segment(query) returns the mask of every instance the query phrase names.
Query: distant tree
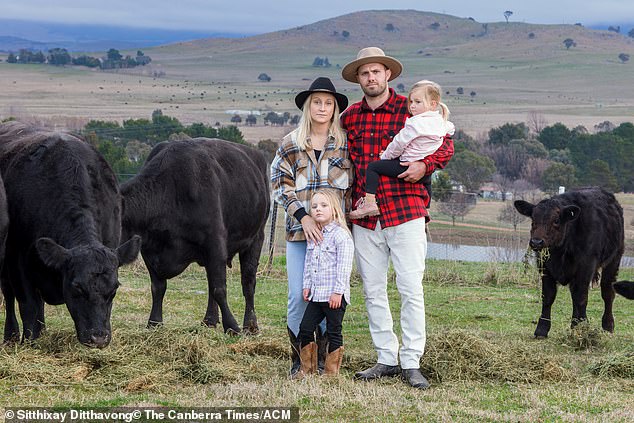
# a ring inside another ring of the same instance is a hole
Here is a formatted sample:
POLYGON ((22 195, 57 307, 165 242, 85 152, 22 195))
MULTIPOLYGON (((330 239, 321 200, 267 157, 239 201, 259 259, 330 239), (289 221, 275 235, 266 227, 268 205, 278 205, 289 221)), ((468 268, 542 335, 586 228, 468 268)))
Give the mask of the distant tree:
POLYGON ((452 188, 451 178, 446 171, 438 171, 433 173, 432 180, 432 196, 434 200, 439 201, 444 201, 448 199, 451 194, 452 188))
POLYGON ((391 32, 395 31, 395 28, 393 24, 391 23, 387 23, 385 27, 385 31, 391 32))
POLYGON ((535 34, 532 32, 531 31, 528 35, 529 40, 530 39, 534 39, 535 38, 535 34))
POLYGON ((266 73, 262 73, 258 75, 258 80, 266 82, 270 82, 271 81, 271 77, 269 77, 266 73))
POLYGON ((117 49, 112 48, 108 50, 107 54, 107 58, 110 60, 114 61, 118 61, 122 60, 123 56, 121 55, 117 49))
POLYGON ((399 83, 396 88, 397 88, 398 91, 402 93, 405 92, 405 85, 403 83, 399 83))
POLYGON ((84 66, 92 68, 100 67, 100 63, 98 59, 94 57, 83 55, 82 56, 74 57, 72 59, 72 64, 78 66, 84 66))
POLYGON ((608 29, 608 31, 611 31, 616 33, 620 33, 620 26, 609 26, 608 29))
POLYGON ((246 117, 245 123, 249 126, 251 126, 256 125, 257 121, 256 115, 250 114, 246 117))
POLYGON ((137 57, 141 57, 145 55, 144 54, 141 50, 138 50, 137 53, 137 57))
POLYGON ((242 118, 238 114, 234 114, 231 118, 231 122, 237 124, 242 122, 242 118))
POLYGON ((222 139, 242 144, 246 144, 243 136, 239 129, 235 125, 231 125, 226 127, 222 127, 218 129, 218 137, 222 139))
POLYGON ((575 166, 561 163, 554 163, 545 170, 542 176, 542 189, 546 192, 553 194, 558 193, 558 186, 570 187, 575 186, 577 182, 575 175, 575 166))
POLYGON ((505 207, 503 207, 498 216, 498 221, 512 224, 515 231, 517 231, 517 225, 521 223, 527 219, 527 217, 518 213, 513 204, 508 202, 505 207))
POLYGON ((136 163, 143 163, 149 154, 151 150, 151 146, 145 143, 141 142, 137 140, 131 140, 126 144, 125 151, 127 156, 130 161, 136 163))
POLYGON ((312 65, 314 67, 319 67, 323 66, 323 59, 320 57, 315 57, 315 58, 312 65))
POLYGON ((628 32, 628 36, 632 38, 634 38, 634 28, 633 28, 628 32))
POLYGON ((62 48, 54 48, 49 50, 49 54, 47 58, 49 63, 53 65, 62 66, 71 63, 71 57, 67 50, 62 48))
POLYGON ((527 124, 530 129, 533 133, 538 134, 547 126, 547 121, 545 117, 542 113, 536 111, 532 111, 528 113, 527 120, 527 124))
POLYGON ((292 116, 289 122, 292 125, 297 125, 299 123, 300 117, 298 114, 296 114, 292 116))
POLYGON ((7 58, 7 62, 10 63, 17 63, 17 59, 15 54, 10 52, 7 58))
POLYGON ((453 180, 463 185, 467 191, 477 193, 481 185, 491 177, 496 170, 493 160, 488 157, 480 155, 472 151, 466 150, 455 154, 445 169, 450 175, 453 180))
POLYGON ((347 30, 343 30, 342 33, 341 33, 344 38, 348 38, 350 35, 350 34, 347 30))
POLYGON ((433 30, 438 30, 440 28, 440 24, 437 22, 431 23, 429 27, 433 30))
POLYGON ((627 62, 630 59, 630 55, 625 53, 620 53, 618 57, 621 61, 623 63, 627 62))
POLYGON ((609 132, 615 129, 616 127, 612 122, 608 121, 604 121, 593 126, 596 132, 609 132))
POLYGON ((524 139, 528 137, 529 130, 524 123, 512 124, 514 123, 507 123, 499 127, 490 129, 488 134, 489 138, 487 143, 494 145, 504 144, 508 144, 511 140, 520 139, 524 139))
POLYGON ((457 87, 456 91, 458 95, 459 94, 460 95, 464 94, 464 90, 463 87, 457 87))
POLYGON ((483 34, 487 34, 488 32, 488 23, 484 23, 483 25, 482 23, 483 33, 483 34))
POLYGON ((475 91, 471 91, 470 94, 470 95, 473 99, 477 94, 475 91))
POLYGON ((439 203, 439 210, 443 213, 450 216, 452 219, 452 224, 455 226, 456 217, 460 217, 464 218, 468 213, 468 212, 476 206, 475 196, 458 192, 454 192, 444 201, 439 203))
POLYGON ((513 15, 513 12, 509 10, 508 10, 504 12, 504 16, 506 20, 507 24, 508 23, 509 17, 513 15))
POLYGON ((565 45, 566 49, 569 49, 571 47, 576 46, 576 44, 574 40, 570 38, 568 38, 564 40, 563 43, 565 45))
POLYGON ((583 24, 578 22, 574 24, 576 26, 583 27, 583 24))
POLYGON ((572 132, 564 125, 558 122, 551 126, 545 127, 540 132, 537 138, 544 146, 547 150, 556 149, 565 149, 572 142, 573 136, 572 132))
POLYGON ((619 188, 618 181, 607 162, 596 158, 595 160, 591 161, 579 179, 582 184, 590 186, 600 186, 610 192, 616 192, 619 188))

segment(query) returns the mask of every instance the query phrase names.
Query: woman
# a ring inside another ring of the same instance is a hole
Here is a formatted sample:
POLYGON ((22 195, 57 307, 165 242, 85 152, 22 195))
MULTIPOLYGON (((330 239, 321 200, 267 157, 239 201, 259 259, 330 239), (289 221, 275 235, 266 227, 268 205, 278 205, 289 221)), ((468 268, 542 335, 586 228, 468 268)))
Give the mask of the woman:
MULTIPOLYGON (((342 209, 349 211, 350 207, 349 187, 352 183, 352 165, 348 157, 346 135, 339 124, 339 115, 349 104, 346 96, 337 92, 329 78, 321 77, 313 81, 308 90, 300 92, 295 98, 295 103, 302 113, 298 128, 284 137, 271 166, 271 181, 274 198, 277 203, 283 206, 286 212, 286 253, 288 284, 287 326, 292 350, 291 378, 299 371, 300 365, 299 326, 307 304, 302 297, 303 273, 307 240, 319 243, 323 238, 321 227, 309 214, 309 204, 312 193, 321 188, 330 188, 337 192, 341 200, 342 209)), ((325 321, 317 331, 317 343, 319 347, 319 368, 323 369, 326 352, 325 321)))

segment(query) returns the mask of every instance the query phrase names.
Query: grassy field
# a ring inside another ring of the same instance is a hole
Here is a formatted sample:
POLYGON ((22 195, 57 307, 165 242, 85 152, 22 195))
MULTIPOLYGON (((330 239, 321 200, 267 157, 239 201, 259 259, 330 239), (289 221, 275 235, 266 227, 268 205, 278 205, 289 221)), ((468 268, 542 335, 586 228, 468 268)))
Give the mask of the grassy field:
MULTIPOLYGON (((245 406, 295 406, 300 408, 301 421, 598 421, 625 422, 634 419, 634 303, 618 297, 615 302, 616 333, 606 334, 599 330, 602 308, 599 291, 592 289, 588 309, 589 325, 574 333, 568 329, 571 307, 568 290, 563 288, 553 310, 553 327, 547 340, 534 340, 532 335, 539 312, 540 294, 534 269, 506 265, 429 261, 424 283, 425 289, 428 342, 421 366, 433 387, 424 393, 409 388, 396 378, 367 384, 351 380, 354 372, 373 364, 376 359, 367 328, 367 320, 359 278, 352 276, 352 301, 343 323, 346 351, 341 377, 333 381, 314 376, 300 382, 286 380, 289 361, 285 325, 286 287, 283 257, 277 257, 271 273, 260 272, 256 294, 256 307, 261 333, 253 337, 230 337, 199 325, 206 303, 206 283, 202 270, 195 265, 170 282, 164 304, 165 326, 154 330, 144 328, 150 309, 149 277, 140 263, 120 269, 120 287, 113 306, 113 342, 105 350, 91 350, 77 344, 69 314, 64 307, 46 307, 47 331, 36 344, 0 347, 0 406, 97 407, 132 406, 208 407, 245 406)), ((229 303, 239 320, 244 309, 237 270, 229 270, 229 303)), ((389 292, 395 316, 399 308, 398 294, 392 281, 389 292)), ((628 269, 621 276, 634 280, 634 270, 628 269)))

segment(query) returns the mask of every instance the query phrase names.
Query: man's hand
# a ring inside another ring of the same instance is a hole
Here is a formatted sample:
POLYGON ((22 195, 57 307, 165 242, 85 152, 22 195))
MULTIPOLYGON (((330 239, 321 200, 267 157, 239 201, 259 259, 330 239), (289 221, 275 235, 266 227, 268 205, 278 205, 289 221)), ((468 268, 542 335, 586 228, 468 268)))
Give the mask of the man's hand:
POLYGON ((310 289, 303 289, 303 298, 305 302, 307 302, 309 301, 310 289))
POLYGON ((407 166, 408 168, 406 171, 398 175, 398 178, 402 178, 406 181, 412 183, 418 182, 425 175, 427 168, 425 163, 421 161, 417 161, 413 162, 399 162, 403 166, 407 166))

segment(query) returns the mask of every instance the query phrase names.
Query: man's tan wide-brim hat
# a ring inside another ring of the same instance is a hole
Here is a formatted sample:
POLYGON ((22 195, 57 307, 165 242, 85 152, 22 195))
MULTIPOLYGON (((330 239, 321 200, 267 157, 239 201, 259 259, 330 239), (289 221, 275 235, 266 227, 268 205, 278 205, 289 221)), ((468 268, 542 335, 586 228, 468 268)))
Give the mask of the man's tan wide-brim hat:
POLYGON ((357 59, 345 65, 342 71, 342 77, 346 80, 350 82, 358 83, 357 72, 360 66, 370 63, 380 63, 386 66, 391 72, 390 81, 398 77, 402 71, 402 64, 396 59, 390 56, 386 56, 383 50, 377 47, 367 47, 359 51, 357 55, 357 59))

